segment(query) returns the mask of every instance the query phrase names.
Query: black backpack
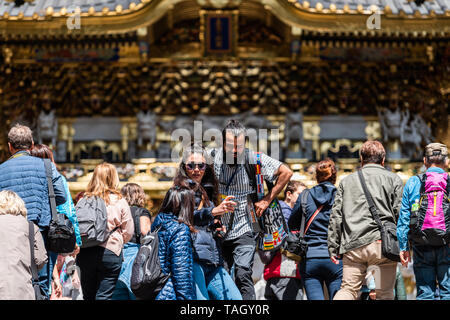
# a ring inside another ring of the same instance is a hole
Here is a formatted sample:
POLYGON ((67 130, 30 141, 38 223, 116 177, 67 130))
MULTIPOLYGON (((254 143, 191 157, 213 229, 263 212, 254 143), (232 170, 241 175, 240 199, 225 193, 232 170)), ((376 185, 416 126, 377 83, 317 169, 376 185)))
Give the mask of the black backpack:
POLYGON ((162 271, 159 258, 159 239, 158 232, 160 228, 158 228, 154 231, 148 233, 145 237, 141 238, 141 246, 133 263, 131 278, 131 288, 137 299, 142 300, 154 300, 165 285, 171 274, 166 274, 162 271))
MULTIPOLYGON (((63 214, 57 214, 55 195, 52 182, 52 171, 50 159, 44 159, 44 164, 46 171, 47 180, 51 211, 52 215, 52 219, 50 223, 47 238, 47 250, 57 253, 70 253, 74 251, 76 243, 76 238, 74 228, 70 220, 63 214)), ((66 196, 70 197, 70 194, 66 196)))

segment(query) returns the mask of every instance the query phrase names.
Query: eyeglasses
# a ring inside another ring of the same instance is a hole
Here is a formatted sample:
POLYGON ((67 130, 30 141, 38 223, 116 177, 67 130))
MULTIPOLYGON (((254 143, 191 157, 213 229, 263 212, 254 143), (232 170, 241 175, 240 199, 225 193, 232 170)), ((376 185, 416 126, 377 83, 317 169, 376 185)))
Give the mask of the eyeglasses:
POLYGON ((186 168, 189 170, 195 170, 195 169, 197 166, 200 171, 204 171, 206 168, 206 163, 199 163, 189 162, 191 163, 186 163, 186 168))

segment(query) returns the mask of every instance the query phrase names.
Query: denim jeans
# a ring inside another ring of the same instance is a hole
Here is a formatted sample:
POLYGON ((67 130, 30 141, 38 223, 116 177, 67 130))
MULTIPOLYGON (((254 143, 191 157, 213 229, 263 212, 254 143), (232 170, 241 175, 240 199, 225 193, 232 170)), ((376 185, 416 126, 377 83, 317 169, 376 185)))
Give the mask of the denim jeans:
POLYGON ((112 300, 137 300, 131 289, 131 280, 132 266, 135 259, 139 250, 140 245, 135 243, 128 242, 124 245, 123 250, 123 259, 124 259, 120 273, 112 298, 112 300))
POLYGON ((193 270, 194 279, 196 290, 197 300, 242 300, 242 297, 237 287, 231 277, 225 269, 224 267, 220 266, 217 267, 203 264, 194 261, 193 270))
POLYGON ((305 262, 300 264, 300 271, 304 284, 306 293, 308 300, 324 300, 324 295, 322 283, 326 284, 329 295, 329 299, 332 300, 337 291, 340 289, 342 278, 342 260, 339 260, 339 265, 334 264, 329 258, 307 258, 305 262))
MULTIPOLYGON (((51 293, 51 286, 53 269, 57 258, 58 254, 47 250, 48 261, 38 272, 38 277, 41 294, 46 300, 49 300, 51 293)), ((43 227, 45 228, 40 228, 41 234, 43 238, 44 244, 47 247, 48 237, 48 227, 43 227)))
POLYGON ((76 262, 80 269, 81 284, 83 293, 84 300, 111 300, 121 269, 123 258, 123 252, 118 256, 113 252, 101 246, 93 246, 95 247, 82 248, 77 256, 76 262))
POLYGON ((440 247, 422 246, 413 246, 413 267, 416 280, 417 295, 416 300, 431 300, 435 299, 436 288, 439 287, 439 296, 440 300, 450 300, 450 245, 440 247))
POLYGON ((41 294, 45 297, 46 300, 50 299, 51 291, 52 275, 54 267, 56 263, 57 258, 58 254, 50 251, 47 251, 48 258, 48 262, 39 270, 38 275, 39 281, 39 285, 41 290, 41 294))

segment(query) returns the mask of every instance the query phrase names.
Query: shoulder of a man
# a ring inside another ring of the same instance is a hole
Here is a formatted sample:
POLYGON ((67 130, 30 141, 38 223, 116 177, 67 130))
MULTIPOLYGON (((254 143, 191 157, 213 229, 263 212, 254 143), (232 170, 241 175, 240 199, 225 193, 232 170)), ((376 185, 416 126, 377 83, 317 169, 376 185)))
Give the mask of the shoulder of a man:
POLYGON ((342 178, 339 184, 340 185, 342 189, 344 189, 350 185, 350 184, 354 184, 356 182, 360 183, 359 182, 357 174, 357 172, 353 172, 342 178))
POLYGON ((261 166, 264 167, 269 166, 275 168, 276 168, 280 167, 283 163, 280 161, 262 152, 260 153, 261 161, 261 166))
POLYGON ((31 156, 22 156, 24 157, 11 158, 4 162, 0 165, 0 170, 8 172, 11 172, 11 170, 18 170, 23 171, 24 169, 26 170, 39 171, 43 166, 43 159, 31 156))
POLYGON ((390 171, 386 169, 382 171, 385 176, 389 178, 394 182, 397 184, 403 185, 403 182, 399 175, 397 173, 390 171))

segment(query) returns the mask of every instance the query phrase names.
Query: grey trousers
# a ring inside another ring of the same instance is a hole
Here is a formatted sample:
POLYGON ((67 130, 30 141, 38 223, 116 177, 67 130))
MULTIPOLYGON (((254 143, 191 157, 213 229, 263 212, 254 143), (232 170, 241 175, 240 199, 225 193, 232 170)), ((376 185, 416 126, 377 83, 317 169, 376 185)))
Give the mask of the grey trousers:
POLYGON ((271 278, 267 280, 266 285, 264 297, 268 300, 303 300, 303 285, 301 279, 291 278, 271 278))

